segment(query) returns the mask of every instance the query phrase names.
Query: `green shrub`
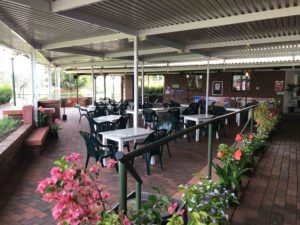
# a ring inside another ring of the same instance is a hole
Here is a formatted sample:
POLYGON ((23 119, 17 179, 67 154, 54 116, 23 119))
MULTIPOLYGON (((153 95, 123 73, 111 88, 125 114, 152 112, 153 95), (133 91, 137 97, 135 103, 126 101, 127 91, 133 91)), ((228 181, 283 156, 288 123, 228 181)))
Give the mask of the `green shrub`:
POLYGON ((9 117, 5 117, 2 119, 0 119, 0 140, 6 135, 14 130, 22 124, 22 121, 17 119, 7 118, 9 117))
POLYGON ((10 85, 6 84, 2 84, 1 86, 0 84, 0 104, 3 104, 9 102, 12 97, 12 89, 10 85))

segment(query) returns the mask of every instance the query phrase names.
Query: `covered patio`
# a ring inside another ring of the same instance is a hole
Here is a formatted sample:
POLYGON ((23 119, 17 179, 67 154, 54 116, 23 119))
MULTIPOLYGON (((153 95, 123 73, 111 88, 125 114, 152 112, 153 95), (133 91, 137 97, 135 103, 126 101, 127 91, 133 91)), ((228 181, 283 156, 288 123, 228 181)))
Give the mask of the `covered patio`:
MULTIPOLYGON (((255 111, 258 103, 266 104, 273 117, 274 112, 283 116, 278 130, 268 141, 265 153, 260 155, 252 176, 243 187, 243 194, 238 205, 230 214, 230 224, 299 224, 299 175, 297 163, 299 159, 299 143, 298 139, 300 103, 300 31, 300 1, 229 1, 225 0, 201 1, 193 0, 187 1, 91 0, 85 1, 53 0, 0 0, 0 68, 0 84, 12 83, 12 100, 0 106, 0 117, 23 117, 27 133, 24 137, 36 132, 34 139, 22 141, 18 157, 4 156, 9 159, 13 158, 16 165, 8 179, 0 178, 1 182, 7 184, 0 187, 0 224, 55 224, 51 212, 52 206, 42 201, 40 194, 35 192, 38 182, 46 177, 57 159, 72 152, 79 153, 82 157, 79 163, 84 164, 87 156, 86 145, 78 131, 88 132, 104 145, 117 140, 115 160, 119 161, 118 172, 113 169, 100 168, 101 185, 111 193, 110 204, 120 203, 120 210, 127 210, 126 195, 132 191, 150 191, 153 186, 160 188, 162 193, 171 196, 178 196, 178 185, 192 182, 192 174, 197 173, 217 181, 218 177, 212 166, 221 156, 216 157, 219 144, 233 145, 237 133, 254 135, 259 124, 255 111), (148 146, 129 152, 123 146, 128 139, 131 151, 135 142, 148 136, 123 137, 128 130, 117 139, 105 140, 106 132, 117 132, 97 128, 100 123, 108 121, 113 123, 126 116, 126 122, 122 129, 141 129, 146 134, 155 131, 157 123, 172 120, 167 116, 173 106, 179 111, 176 131, 172 131, 148 146), (159 163, 151 161, 151 173, 147 175, 145 161, 141 156, 158 146, 165 146, 163 157, 165 169, 161 170, 159 163), (58 139, 49 139, 47 133, 53 128, 54 119, 62 118, 58 139), (41 112, 46 112, 49 128, 42 128, 44 133, 36 148, 35 138, 40 135, 37 130, 41 129, 41 112), (147 122, 146 110, 156 113, 157 117, 147 122), (171 150, 171 157, 166 153, 166 143, 171 150), (25 119, 26 112, 33 115, 31 119, 25 119), (89 119, 98 123, 93 129, 89 119), (129 163, 136 158, 133 168, 129 163)), ((3 171, 10 170, 10 165, 3 164, 3 171)), ((141 199, 137 196, 137 209, 141 199)))

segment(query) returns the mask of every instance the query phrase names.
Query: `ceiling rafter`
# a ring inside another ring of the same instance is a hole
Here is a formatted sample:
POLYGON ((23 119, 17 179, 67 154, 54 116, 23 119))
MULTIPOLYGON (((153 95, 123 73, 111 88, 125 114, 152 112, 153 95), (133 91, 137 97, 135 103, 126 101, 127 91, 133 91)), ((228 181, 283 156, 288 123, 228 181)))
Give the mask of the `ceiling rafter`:
POLYGON ((80 46, 90 44, 94 44, 103 42, 107 42, 117 40, 125 39, 131 37, 131 35, 129 35, 122 33, 118 33, 116 34, 112 34, 100 36, 85 38, 75 40, 71 40, 54 43, 52 43, 46 44, 41 46, 42 49, 47 49, 47 50, 59 48, 64 48, 69 47, 80 46))
POLYGON ((225 42, 219 42, 203 44, 196 44, 188 45, 186 46, 186 50, 197 49, 219 48, 223 47, 227 47, 248 45, 261 44, 274 43, 285 42, 300 41, 300 35, 293 35, 289 36, 283 36, 277 37, 263 38, 244 40, 231 41, 225 42))
POLYGON ((269 10, 258 12, 250 13, 239 15, 232 16, 199 21, 165 26, 154 28, 139 30, 138 34, 142 36, 155 35, 168 33, 185 31, 199 29, 214 27, 221 26, 231 25, 235 24, 251 22, 279 18, 300 15, 300 6, 293 7, 284 8, 269 10))

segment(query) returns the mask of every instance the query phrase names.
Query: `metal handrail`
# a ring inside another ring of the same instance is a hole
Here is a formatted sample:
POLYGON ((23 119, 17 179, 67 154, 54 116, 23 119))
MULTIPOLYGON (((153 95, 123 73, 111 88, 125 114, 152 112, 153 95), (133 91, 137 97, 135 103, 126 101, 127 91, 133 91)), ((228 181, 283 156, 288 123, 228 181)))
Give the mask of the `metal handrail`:
POLYGON ((211 178, 212 158, 212 123, 225 119, 231 116, 242 112, 251 110, 250 117, 240 133, 243 133, 250 121, 250 133, 253 129, 253 121, 254 109, 258 105, 253 105, 242 109, 239 111, 228 113, 224 115, 213 118, 207 121, 201 123, 197 125, 184 129, 184 130, 168 136, 158 140, 148 145, 142 147, 126 154, 122 152, 117 152, 114 157, 120 162, 119 169, 120 176, 119 179, 120 203, 120 211, 126 211, 127 206, 126 202, 127 192, 127 170, 129 171, 136 181, 136 203, 138 209, 141 205, 141 185, 143 182, 140 176, 132 166, 130 162, 136 158, 145 154, 155 150, 155 148, 163 145, 169 142, 198 129, 208 125, 208 177, 211 178))

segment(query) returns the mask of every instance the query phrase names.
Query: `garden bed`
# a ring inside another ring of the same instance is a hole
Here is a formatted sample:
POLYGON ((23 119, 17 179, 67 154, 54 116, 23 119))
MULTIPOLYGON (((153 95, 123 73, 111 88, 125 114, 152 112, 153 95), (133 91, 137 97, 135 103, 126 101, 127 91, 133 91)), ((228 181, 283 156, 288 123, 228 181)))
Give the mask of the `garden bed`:
POLYGON ((4 119, 0 119, 0 143, 5 140, 8 136, 20 127, 21 127, 23 123, 22 121, 18 119, 14 119, 6 117, 2 118, 4 119))

